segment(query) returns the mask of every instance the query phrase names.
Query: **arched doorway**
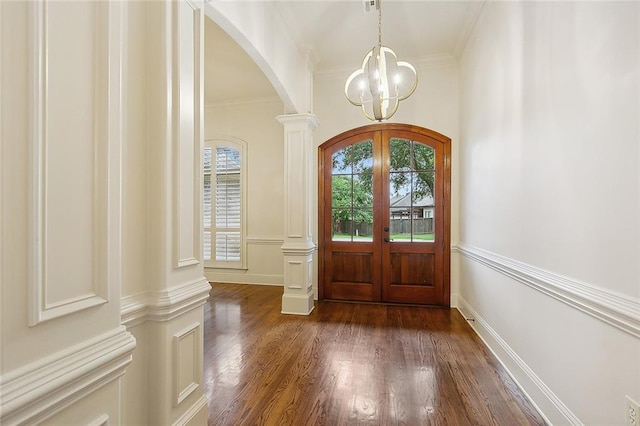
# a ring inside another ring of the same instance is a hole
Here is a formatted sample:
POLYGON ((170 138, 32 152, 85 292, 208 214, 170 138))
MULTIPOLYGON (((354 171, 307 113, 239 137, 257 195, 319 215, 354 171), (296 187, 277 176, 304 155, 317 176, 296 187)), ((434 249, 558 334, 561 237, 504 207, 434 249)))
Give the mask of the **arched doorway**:
POLYGON ((449 306, 450 282, 450 171, 451 141, 448 137, 424 128, 403 124, 375 124, 347 131, 328 140, 319 147, 319 295, 321 299, 351 300, 373 302, 402 303, 449 306))

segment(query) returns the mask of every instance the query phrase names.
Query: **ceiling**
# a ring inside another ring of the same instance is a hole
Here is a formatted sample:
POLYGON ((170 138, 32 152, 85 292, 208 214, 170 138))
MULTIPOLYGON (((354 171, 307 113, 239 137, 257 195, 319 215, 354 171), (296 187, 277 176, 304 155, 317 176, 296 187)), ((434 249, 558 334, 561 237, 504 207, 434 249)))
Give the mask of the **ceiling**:
MULTIPOLYGON (((377 42, 378 17, 375 10, 364 12, 363 0, 277 0, 277 7, 297 41, 301 49, 308 50, 315 64, 315 71, 317 75, 339 71, 354 70, 359 67, 364 56, 377 42)), ((385 0, 382 5, 382 43, 394 49, 400 60, 415 61, 459 56, 484 1, 385 0)), ((257 66, 241 48, 208 17, 205 30, 205 103, 210 104, 248 101, 252 99, 276 98, 275 91, 257 66)))

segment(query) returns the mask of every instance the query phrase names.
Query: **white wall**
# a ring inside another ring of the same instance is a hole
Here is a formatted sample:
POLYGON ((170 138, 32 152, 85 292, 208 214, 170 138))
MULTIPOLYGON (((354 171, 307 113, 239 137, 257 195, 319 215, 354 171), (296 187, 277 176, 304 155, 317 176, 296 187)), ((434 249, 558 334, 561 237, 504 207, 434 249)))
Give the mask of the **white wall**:
POLYGON ((85 424, 119 423, 121 413, 121 379, 136 347, 135 338, 120 325, 121 247, 121 154, 124 105, 120 96, 123 78, 120 67, 124 58, 122 35, 124 17, 121 5, 116 3, 2 2, 0 6, 1 109, 0 222, 0 424, 67 423, 71 420, 85 424))
MULTIPOLYGON (((124 180, 122 213, 123 221, 123 237, 122 257, 123 261, 122 292, 122 300, 145 298, 148 276, 147 240, 148 236, 147 213, 148 166, 147 161, 149 145, 147 141, 147 55, 146 51, 147 35, 147 9, 144 2, 132 1, 126 3, 127 21, 127 33, 125 71, 126 75, 125 104, 126 108, 125 123, 125 140, 122 159, 124 180)), ((123 322, 136 339, 137 345, 132 361, 123 380, 122 392, 123 396, 122 421, 127 424, 149 424, 149 400, 149 349, 148 328, 144 321, 127 321, 126 315, 123 322)))
MULTIPOLYGON (((452 138, 452 227, 451 241, 458 241, 458 165, 459 90, 458 62, 452 58, 435 58, 421 61, 409 61, 416 68, 418 75, 418 85, 413 95, 400 103, 397 113, 388 122, 407 123, 427 128, 452 138)), ((344 85, 347 78, 360 64, 358 58, 354 58, 354 69, 317 75, 314 82, 314 112, 320 123, 314 134, 314 163, 316 167, 310 170, 314 191, 311 197, 313 218, 313 239, 317 245, 317 218, 318 204, 317 183, 318 179, 317 170, 317 147, 329 139, 345 131, 373 123, 363 115, 361 109, 349 103, 344 94, 344 85)), ((452 305, 455 306, 458 291, 457 275, 452 271, 451 283, 452 305)), ((314 288, 317 297, 317 270, 314 274, 314 288)))
POLYGON ((164 2, 33 2, 0 2, 1 59, 0 240, 0 424, 206 424, 207 402, 203 393, 203 305, 210 291, 200 259, 203 114, 202 89, 203 3, 190 1, 164 2))
POLYGON ((461 58, 460 219, 460 251, 453 263, 460 267, 460 299, 463 310, 476 317, 475 326, 553 423, 625 424, 625 394, 640 401, 640 252, 639 161, 640 82, 639 4, 606 2, 487 2, 461 58))
POLYGON ((208 2, 205 7, 206 14, 236 41, 251 57, 265 74, 282 100, 287 113, 304 113, 310 108, 312 95, 310 62, 303 47, 299 46, 293 37, 279 9, 277 2, 267 1, 238 3, 232 2, 208 2))
POLYGON ((281 247, 283 243, 284 213, 284 127, 274 118, 283 113, 283 105, 281 101, 274 99, 238 104, 212 105, 205 107, 205 139, 230 137, 240 139, 247 142, 247 226, 247 271, 239 270, 206 268, 206 275, 211 281, 224 282, 283 285, 283 261, 281 247))

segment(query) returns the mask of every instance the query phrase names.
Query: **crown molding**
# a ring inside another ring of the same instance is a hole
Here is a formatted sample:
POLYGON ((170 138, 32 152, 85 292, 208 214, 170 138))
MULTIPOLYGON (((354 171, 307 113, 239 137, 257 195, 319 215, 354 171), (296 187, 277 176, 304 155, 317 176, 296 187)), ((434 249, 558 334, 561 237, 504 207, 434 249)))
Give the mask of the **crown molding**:
POLYGON ((460 58, 464 51, 471 35, 474 31, 477 23, 486 3, 486 0, 471 3, 469 12, 466 17, 454 48, 454 55, 456 58, 460 58))

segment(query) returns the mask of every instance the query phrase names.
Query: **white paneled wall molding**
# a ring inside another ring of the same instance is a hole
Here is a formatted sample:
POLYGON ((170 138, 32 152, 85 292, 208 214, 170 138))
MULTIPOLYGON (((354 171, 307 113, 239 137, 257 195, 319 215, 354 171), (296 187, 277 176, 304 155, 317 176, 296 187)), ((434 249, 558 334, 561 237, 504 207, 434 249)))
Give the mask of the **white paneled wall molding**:
POLYGON ((457 252, 470 259, 505 275, 538 291, 590 315, 635 337, 640 339, 640 300, 624 295, 606 290, 550 272, 522 262, 462 243, 452 248, 452 252, 457 252))
POLYGON ((486 345, 502 364, 510 375, 545 419, 547 423, 551 424, 545 412, 553 418, 563 418, 562 424, 581 425, 580 421, 522 359, 478 313, 471 306, 462 296, 458 295, 458 308, 464 317, 475 319, 470 324, 486 345), (540 398, 544 398, 545 411, 541 410, 533 401, 541 401, 540 398), (531 389, 535 389, 536 398, 532 398, 531 389))
POLYGON ((109 241, 109 230, 119 211, 119 186, 110 184, 109 176, 119 176, 120 136, 120 67, 122 51, 108 46, 121 44, 121 7, 102 3, 79 5, 72 10, 79 24, 72 26, 66 24, 69 11, 59 5, 41 1, 29 3, 29 21, 30 43, 28 56, 30 89, 29 98, 30 204, 29 290, 30 294, 29 325, 33 326, 48 320, 107 303, 109 298, 109 278, 113 270, 117 241, 109 241), (61 42, 86 39, 66 52, 61 42), (75 85, 75 92, 61 95, 59 87, 75 85), (73 157, 61 156, 63 143, 73 157), (91 111, 80 120, 77 115, 84 109, 91 111), (91 269, 73 268, 77 264, 92 265, 91 269), (66 247, 65 251, 57 250, 61 245, 66 247), (59 199, 65 199, 65 203, 55 203, 59 199), (74 194, 72 202, 67 194, 74 194))
POLYGON ((193 419, 197 418, 198 414, 199 413, 207 410, 207 399, 202 395, 197 402, 197 403, 192 406, 177 420, 173 424, 173 426, 180 426, 193 424, 193 419))
POLYGON ((121 323, 129 329, 146 321, 147 307, 147 296, 145 291, 134 295, 126 296, 121 298, 121 323))
POLYGON ((152 291, 148 293, 147 314, 148 319, 154 321, 168 321, 194 309, 204 304, 209 295, 211 288, 207 280, 204 277, 177 287, 173 287, 159 291, 152 291))
POLYGON ((177 36, 172 45, 172 54, 175 58, 171 75, 173 89, 171 103, 173 109, 171 117, 173 133, 172 138, 173 174, 173 245, 174 267, 181 268, 196 265, 200 262, 202 246, 201 235, 201 187, 197 184, 201 178, 203 125, 202 120, 203 101, 202 97, 204 80, 202 76, 203 69, 202 58, 203 45, 202 11, 200 2, 184 1, 172 3, 172 30, 177 36))
POLYGON ((284 177, 285 187, 284 219, 285 239, 281 249, 284 257, 284 291, 282 309, 282 313, 307 315, 314 309, 313 276, 313 253, 316 248, 315 244, 312 240, 312 233, 311 224, 313 215, 309 201, 312 188, 311 170, 313 138, 313 130, 317 128, 320 122, 314 114, 290 114, 276 117, 279 122, 284 125, 285 167, 285 173, 284 177))
POLYGON ((153 291, 143 292, 133 295, 121 298, 121 318, 122 324, 128 327, 132 327, 146 321, 169 321, 185 313, 202 306, 208 298, 211 288, 209 283, 204 277, 182 285, 159 291, 153 291))
POLYGON ((132 354, 136 346, 136 340, 124 327, 120 327, 87 341, 46 357, 0 377, 0 423, 8 425, 25 423, 34 424, 44 420, 103 386, 117 379, 124 374, 125 369, 132 359, 132 354))

